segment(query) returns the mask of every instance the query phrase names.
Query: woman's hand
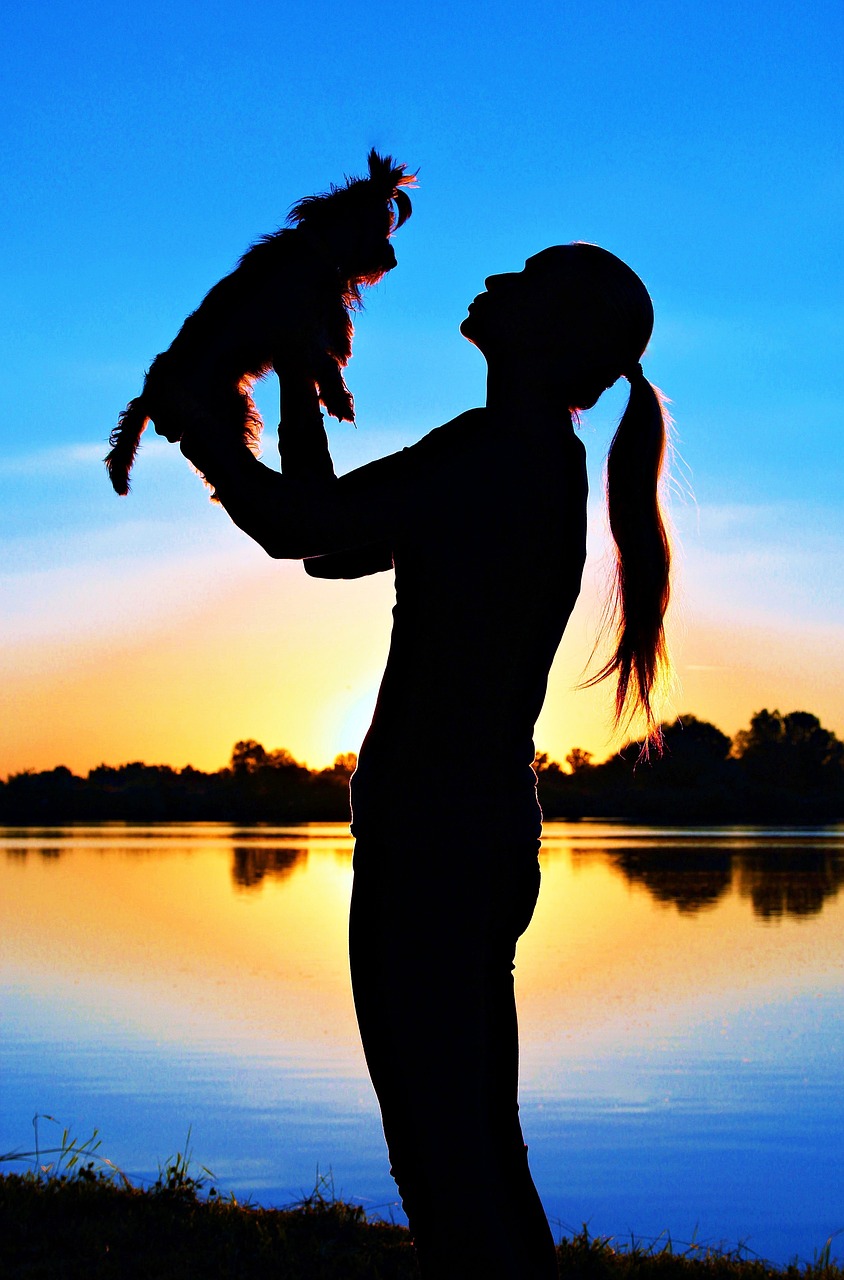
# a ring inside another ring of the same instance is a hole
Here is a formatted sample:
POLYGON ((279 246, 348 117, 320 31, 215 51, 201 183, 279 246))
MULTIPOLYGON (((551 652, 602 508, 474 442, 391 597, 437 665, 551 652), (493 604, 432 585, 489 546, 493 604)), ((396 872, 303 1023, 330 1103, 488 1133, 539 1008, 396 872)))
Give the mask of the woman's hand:
POLYGON ((213 484, 232 469, 244 455, 252 459, 252 453, 230 426, 177 386, 170 387, 171 408, 162 424, 154 423, 156 432, 174 443, 178 441, 182 452, 197 469, 213 484))
POLYGON ((285 476, 306 480, 322 480, 333 479, 335 475, 316 386, 312 378, 302 371, 301 366, 288 363, 280 367, 276 365, 281 387, 281 404, 278 437, 282 471, 285 476))
POLYGON ((216 484, 219 480, 231 467, 233 460, 239 454, 247 450, 245 445, 232 439, 231 435, 222 431, 213 420, 209 419, 201 424, 192 423, 184 430, 180 443, 181 452, 212 484, 216 484))

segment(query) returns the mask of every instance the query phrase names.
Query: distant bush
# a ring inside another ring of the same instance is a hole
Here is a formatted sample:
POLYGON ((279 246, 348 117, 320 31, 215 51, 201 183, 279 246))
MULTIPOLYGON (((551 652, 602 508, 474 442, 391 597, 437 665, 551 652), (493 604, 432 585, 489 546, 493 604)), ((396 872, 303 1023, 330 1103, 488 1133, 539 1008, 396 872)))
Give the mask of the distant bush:
MULTIPOLYGON (((733 740, 709 722, 688 714, 662 726, 664 750, 643 760, 641 742, 632 741, 605 762, 594 763, 590 753, 574 747, 563 765, 540 753, 535 760, 539 798, 546 818, 606 817, 663 823, 762 822, 828 823, 844 819, 844 744, 811 713, 761 710, 733 740)), ((252 822, 349 821, 348 782, 357 762, 353 753, 339 755, 331 767, 313 771, 282 748, 269 751, 253 738, 235 743, 228 767, 212 772, 135 762, 115 766, 99 765, 81 778, 62 765, 44 772, 23 771, 0 783, 0 823, 29 825, 79 821, 211 821, 252 822)))
POLYGON ((134 762, 117 766, 99 765, 83 777, 76 776, 63 766, 46 772, 27 771, 11 775, 0 787, 0 822, 38 825, 59 822, 115 820, 134 821, 221 821, 244 822, 348 821, 349 813, 348 781, 355 764, 355 756, 341 755, 330 768, 314 771, 299 763, 285 750, 267 752, 260 744, 251 741, 236 743, 230 766, 209 774, 188 766, 178 771, 168 766, 134 762))

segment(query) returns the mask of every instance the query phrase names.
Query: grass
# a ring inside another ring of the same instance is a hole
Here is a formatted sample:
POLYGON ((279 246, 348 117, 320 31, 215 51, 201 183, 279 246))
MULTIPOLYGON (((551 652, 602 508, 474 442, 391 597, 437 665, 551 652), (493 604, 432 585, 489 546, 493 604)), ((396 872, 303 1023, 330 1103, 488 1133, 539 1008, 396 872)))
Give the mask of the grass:
MULTIPOLYGON (((64 1131, 58 1147, 40 1147, 37 1120, 52 1117, 35 1117, 35 1151, 0 1154, 0 1162, 32 1160, 32 1169, 0 1176, 0 1276, 20 1280, 234 1280, 419 1280, 409 1232, 403 1227, 367 1219, 362 1208, 334 1198, 330 1177, 320 1177, 312 1194, 285 1209, 266 1209, 219 1194, 210 1171, 193 1163, 189 1134, 184 1150, 160 1166, 156 1182, 140 1188, 101 1154, 97 1131, 81 1143, 64 1131)), ((572 1280, 844 1280, 844 1268, 831 1261, 831 1240, 810 1263, 776 1268, 741 1249, 726 1252, 693 1243, 678 1247, 668 1235, 648 1243, 633 1241, 620 1245, 609 1237, 591 1236, 585 1228, 558 1245, 559 1276, 572 1280)))

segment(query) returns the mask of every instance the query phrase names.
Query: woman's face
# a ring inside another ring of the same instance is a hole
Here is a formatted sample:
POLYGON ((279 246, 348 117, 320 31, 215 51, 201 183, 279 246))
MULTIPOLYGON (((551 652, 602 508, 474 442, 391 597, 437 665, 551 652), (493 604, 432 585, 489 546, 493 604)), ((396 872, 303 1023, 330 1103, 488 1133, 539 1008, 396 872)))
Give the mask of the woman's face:
POLYGON ((485 291, 475 298, 459 328, 462 334, 482 351, 490 366, 520 370, 520 376, 540 378, 551 370, 558 384, 568 378, 570 393, 580 397, 572 402, 585 407, 637 360, 646 347, 653 325, 653 308, 644 284, 624 262, 597 246, 575 243, 548 248, 528 259, 521 271, 488 277, 485 291))
POLYGON ((566 274, 559 249, 549 249, 529 258, 521 271, 489 276, 485 282, 485 291, 477 296, 469 306, 468 314, 460 325, 460 332, 488 357, 499 350, 515 351, 547 346, 552 337, 559 343, 565 338, 564 282, 566 274))

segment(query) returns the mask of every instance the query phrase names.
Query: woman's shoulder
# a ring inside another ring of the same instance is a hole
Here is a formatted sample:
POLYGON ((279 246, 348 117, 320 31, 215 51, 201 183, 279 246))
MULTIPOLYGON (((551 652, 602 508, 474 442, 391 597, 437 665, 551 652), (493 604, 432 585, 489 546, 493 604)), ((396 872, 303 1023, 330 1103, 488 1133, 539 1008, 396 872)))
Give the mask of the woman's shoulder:
POLYGON ((478 407, 467 410, 448 422, 430 431, 414 445, 410 446, 410 450, 416 450, 434 453, 440 450, 450 451, 457 447, 469 444, 471 440, 483 432, 488 415, 486 409, 478 407))
POLYGON ((452 470, 464 460, 469 464, 477 458, 483 447, 488 412, 482 408, 474 408, 466 411, 442 425, 433 429, 415 443, 402 451, 407 463, 415 470, 438 472, 444 467, 452 470))
POLYGON ((359 467, 345 474, 338 482, 342 492, 349 494, 371 493, 372 499, 382 503, 384 493, 390 492, 402 503, 407 503, 415 492, 428 493, 430 484, 441 484, 446 477, 462 474, 465 466, 470 468, 480 455, 486 411, 480 408, 469 410, 428 433, 415 443, 359 467))

